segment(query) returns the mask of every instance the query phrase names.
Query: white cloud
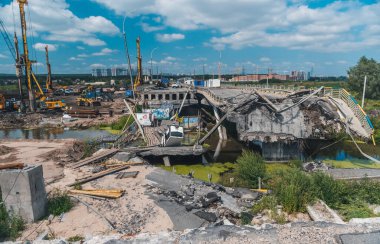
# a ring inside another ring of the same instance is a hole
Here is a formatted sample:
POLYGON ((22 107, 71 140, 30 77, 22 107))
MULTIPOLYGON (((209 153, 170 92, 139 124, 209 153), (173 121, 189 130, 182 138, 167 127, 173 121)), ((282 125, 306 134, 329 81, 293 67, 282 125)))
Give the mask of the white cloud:
POLYGON ((83 50, 86 49, 82 46, 77 46, 77 49, 79 50, 83 50))
POLYGON ((176 33, 172 33, 174 34, 158 34, 156 35, 156 39, 161 42, 165 42, 166 43, 185 39, 185 35, 176 33))
POLYGON ((275 3, 271 0, 250 1, 246 0, 211 0, 207 1, 201 0, 178 0, 174 1, 160 0, 92 0, 103 5, 121 15, 135 16, 152 14, 160 16, 164 25, 182 30, 191 30, 208 29, 216 35, 208 41, 207 45, 219 50, 228 47, 235 49, 257 46, 266 47, 282 47, 290 49, 304 49, 325 52, 349 51, 380 46, 379 38, 380 34, 380 1, 366 6, 360 1, 335 1, 320 8, 311 8, 307 6, 310 0, 279 0, 275 3), (133 14, 129 13, 130 9, 136 9, 133 14))
MULTIPOLYGON (((75 15, 69 8, 69 4, 64 0, 56 0, 52 1, 40 0, 33 0, 26 7, 27 13, 30 13, 34 35, 40 37, 45 40, 51 41, 68 42, 80 42, 92 46, 96 46, 105 45, 105 42, 97 37, 97 34, 110 35, 115 35, 119 33, 119 29, 109 20, 101 16, 90 16, 85 18, 81 18, 75 15)), ((13 24, 12 3, 0 7, 0 13, 8 29, 13 29, 13 24)), ((20 23, 19 16, 15 14, 16 18, 16 25, 17 30, 20 30, 20 23)), ((13 8, 18 9, 18 3, 14 0, 13 3, 13 8)))
POLYGON ((109 55, 116 52, 116 50, 114 50, 107 48, 103 48, 100 52, 96 52, 91 55, 96 56, 104 56, 109 55))
POLYGON ((0 58, 3 59, 7 58, 9 57, 5 55, 0 53, 0 58))
POLYGON ((199 58, 194 58, 193 61, 196 62, 203 62, 207 61, 207 58, 203 57, 197 57, 199 58))
POLYGON ((84 59, 77 57, 70 57, 69 60, 72 61, 81 61, 84 59))
POLYGON ((46 44, 48 47, 49 52, 54 51, 56 51, 58 47, 58 45, 53 44, 37 43, 33 45, 34 49, 36 49, 36 50, 45 52, 45 50, 46 44))
POLYGON ((78 54, 77 57, 81 58, 85 58, 90 56, 86 54, 85 54, 78 54))
POLYGON ((165 26, 152 26, 146 23, 141 23, 141 26, 144 32, 153 32, 165 29, 165 26))
POLYGON ((260 62, 264 63, 268 63, 271 62, 271 59, 267 57, 261 57, 260 60, 260 62))
POLYGON ((96 69, 94 68, 103 68, 107 67, 103 64, 95 63, 96 64, 92 64, 91 63, 90 68, 96 69))

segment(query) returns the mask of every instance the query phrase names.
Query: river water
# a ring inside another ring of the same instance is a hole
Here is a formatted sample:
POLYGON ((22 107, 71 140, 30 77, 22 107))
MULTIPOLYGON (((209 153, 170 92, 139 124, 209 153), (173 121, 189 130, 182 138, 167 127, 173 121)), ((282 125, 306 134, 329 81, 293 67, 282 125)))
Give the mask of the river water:
MULTIPOLYGON (((92 139, 112 136, 112 134, 105 130, 93 129, 79 130, 75 130, 60 128, 39 128, 37 129, 18 129, 0 130, 0 139, 67 139, 71 138, 78 139, 92 139)), ((312 150, 307 150, 307 153, 303 152, 300 152, 300 157, 304 159, 308 159, 344 161, 348 161, 358 163, 369 163, 369 160, 362 156, 353 143, 338 143, 320 151, 319 148, 323 148, 332 142, 319 142, 320 145, 316 145, 315 141, 307 144, 312 144, 315 148, 312 150), (314 152, 318 150, 318 154, 314 152)), ((254 148, 245 146, 235 139, 230 137, 227 141, 221 142, 218 138, 218 134, 214 133, 205 143, 209 145, 209 153, 206 155, 209 162, 234 162, 244 149, 248 150, 250 149, 257 150, 254 148)), ((360 144, 360 146, 364 152, 376 158, 380 159, 380 146, 374 147, 376 146, 365 144, 360 144)), ((192 144, 197 137, 196 133, 186 135, 184 142, 186 144, 192 144)))

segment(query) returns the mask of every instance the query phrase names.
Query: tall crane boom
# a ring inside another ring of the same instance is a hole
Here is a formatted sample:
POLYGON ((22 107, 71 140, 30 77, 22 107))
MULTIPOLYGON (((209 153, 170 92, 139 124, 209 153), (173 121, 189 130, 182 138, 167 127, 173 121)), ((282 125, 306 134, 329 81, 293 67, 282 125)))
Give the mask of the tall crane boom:
POLYGON ((32 71, 31 66, 32 62, 29 59, 29 53, 27 41, 27 36, 26 32, 27 28, 26 25, 25 10, 24 6, 28 4, 28 0, 17 0, 19 4, 20 14, 22 32, 23 48, 24 51, 23 58, 25 69, 27 84, 29 100, 29 108, 31 112, 35 112, 35 99, 33 90, 32 85, 32 79, 31 75, 32 71))
POLYGON ((136 40, 137 54, 137 74, 135 84, 135 88, 139 85, 141 85, 143 81, 142 63, 141 51, 140 44, 140 38, 139 36, 136 40))
POLYGON ((51 70, 51 66, 49 60, 48 45, 45 46, 46 57, 47 73, 46 87, 48 91, 52 89, 54 87, 52 87, 51 70))

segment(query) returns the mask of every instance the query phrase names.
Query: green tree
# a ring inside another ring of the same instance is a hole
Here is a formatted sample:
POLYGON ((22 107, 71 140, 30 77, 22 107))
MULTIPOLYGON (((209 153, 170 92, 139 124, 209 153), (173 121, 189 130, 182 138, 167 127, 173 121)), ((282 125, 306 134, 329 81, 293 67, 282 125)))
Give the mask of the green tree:
POLYGON ((360 58, 360 60, 356 66, 352 67, 348 70, 349 80, 349 88, 352 90, 357 92, 362 96, 364 76, 368 76, 367 77, 366 98, 376 99, 380 99, 380 63, 378 63, 373 59, 369 59, 364 56, 360 58))
POLYGON ((265 163, 260 155, 252 152, 250 151, 244 151, 241 156, 237 159, 237 163, 238 165, 237 170, 240 177, 241 178, 245 181, 252 187, 258 187, 258 179, 259 177, 264 178, 266 173, 266 168, 265 163))

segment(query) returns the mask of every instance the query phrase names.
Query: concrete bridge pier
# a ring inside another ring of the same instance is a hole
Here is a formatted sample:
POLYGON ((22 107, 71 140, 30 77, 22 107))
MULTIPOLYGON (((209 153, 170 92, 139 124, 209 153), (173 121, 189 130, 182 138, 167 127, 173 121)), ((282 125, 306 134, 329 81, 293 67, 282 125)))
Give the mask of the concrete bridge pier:
MULTIPOLYGON (((227 140, 227 135, 226 128, 224 126, 220 125, 218 128, 219 139, 220 138, 222 140, 227 140)), ((218 113, 217 109, 214 105, 213 108, 213 109, 216 120, 216 124, 217 123, 220 121, 220 117, 218 113)))

